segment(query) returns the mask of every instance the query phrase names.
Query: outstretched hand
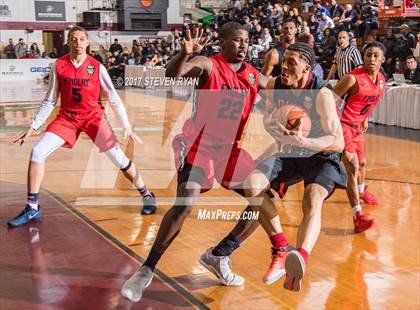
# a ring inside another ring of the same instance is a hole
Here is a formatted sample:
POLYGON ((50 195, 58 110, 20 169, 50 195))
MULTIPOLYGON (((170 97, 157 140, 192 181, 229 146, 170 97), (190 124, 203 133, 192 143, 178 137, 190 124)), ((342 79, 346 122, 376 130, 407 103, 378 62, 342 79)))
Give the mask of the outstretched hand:
POLYGON ((124 139, 128 139, 129 138, 136 144, 143 144, 143 142, 141 138, 135 134, 131 128, 130 127, 126 127, 125 129, 124 127, 124 139))
POLYGON ((191 31, 187 29, 186 38, 183 39, 183 47, 184 51, 186 54, 199 53, 209 41, 210 37, 207 37, 207 38, 203 40, 202 35, 203 37, 203 30, 201 27, 199 30, 195 30, 193 34, 193 36, 191 36, 191 31))
POLYGON ((17 143, 18 142, 21 146, 25 141, 25 140, 31 136, 34 131, 35 130, 31 127, 28 128, 21 132, 16 136, 14 138, 11 142, 13 144, 17 143))

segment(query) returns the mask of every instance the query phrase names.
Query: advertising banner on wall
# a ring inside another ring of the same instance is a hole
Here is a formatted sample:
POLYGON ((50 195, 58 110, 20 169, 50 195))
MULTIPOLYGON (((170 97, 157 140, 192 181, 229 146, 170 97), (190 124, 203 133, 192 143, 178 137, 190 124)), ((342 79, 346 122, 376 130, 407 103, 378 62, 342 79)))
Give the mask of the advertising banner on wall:
POLYGON ((38 21, 65 21, 66 19, 65 8, 65 2, 42 1, 35 1, 35 19, 38 21))
POLYGON ((228 7, 228 5, 229 1, 221 0, 200 0, 200 7, 205 8, 210 8, 227 9, 228 7))
POLYGON ((35 81, 44 78, 48 74, 50 70, 51 64, 55 62, 55 59, 0 59, 0 78, 1 82, 26 81, 35 81))

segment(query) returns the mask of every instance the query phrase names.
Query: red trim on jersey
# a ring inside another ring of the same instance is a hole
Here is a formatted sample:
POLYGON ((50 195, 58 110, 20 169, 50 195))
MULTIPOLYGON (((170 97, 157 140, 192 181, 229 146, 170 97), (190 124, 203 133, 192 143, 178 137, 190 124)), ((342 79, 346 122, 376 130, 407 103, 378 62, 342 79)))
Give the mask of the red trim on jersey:
POLYGON ((307 82, 306 82, 304 87, 302 88, 304 89, 308 89, 313 79, 313 76, 311 72, 309 72, 309 74, 307 82))

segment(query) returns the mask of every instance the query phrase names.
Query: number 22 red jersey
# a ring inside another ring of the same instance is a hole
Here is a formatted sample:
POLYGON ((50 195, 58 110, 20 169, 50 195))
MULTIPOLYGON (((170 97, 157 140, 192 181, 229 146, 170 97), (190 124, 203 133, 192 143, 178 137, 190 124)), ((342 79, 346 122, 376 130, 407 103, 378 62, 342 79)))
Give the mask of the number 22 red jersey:
POLYGON ((372 81, 364 67, 357 68, 349 73, 356 78, 358 90, 355 94, 349 96, 346 100, 345 106, 340 118, 342 122, 353 125, 361 126, 363 123, 369 116, 380 99, 385 90, 386 81, 384 75, 380 72, 378 73, 376 83, 372 81))
POLYGON ((87 112, 100 108, 103 108, 100 102, 100 92, 101 88, 100 83, 100 63, 92 57, 88 55, 83 64, 78 68, 75 67, 71 61, 69 53, 56 61, 56 74, 59 85, 61 100, 61 109, 67 111, 80 113, 87 112))
POLYGON ((201 89, 196 89, 194 93, 192 117, 185 122, 183 129, 183 133, 191 143, 198 142, 197 138, 201 135, 199 140, 201 144, 209 145, 220 144, 232 144, 240 140, 256 99, 259 82, 259 74, 257 70, 250 65, 244 62, 239 71, 235 71, 224 58, 221 53, 209 58, 213 64, 211 73, 208 79, 201 89))

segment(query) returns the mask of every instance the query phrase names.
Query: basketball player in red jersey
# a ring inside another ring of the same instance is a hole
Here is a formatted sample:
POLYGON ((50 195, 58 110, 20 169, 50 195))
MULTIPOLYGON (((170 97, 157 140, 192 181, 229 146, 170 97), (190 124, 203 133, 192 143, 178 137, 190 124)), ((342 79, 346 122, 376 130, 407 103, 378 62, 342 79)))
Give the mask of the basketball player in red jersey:
POLYGON ((368 129, 368 118, 383 94, 385 90, 386 80, 380 69, 385 60, 385 48, 380 42, 373 42, 366 45, 364 49, 364 66, 354 70, 344 76, 334 88, 334 92, 341 97, 346 96, 346 102, 341 116, 341 120, 345 142, 344 161, 348 175, 347 194, 354 213, 354 229, 356 233, 364 231, 374 225, 374 220, 369 218, 363 214, 361 209, 358 182, 357 183, 361 164, 365 163, 363 151, 364 149, 364 137, 363 133, 368 129))
MULTIPOLYGON (((205 43, 201 43, 201 34, 197 33, 192 40, 188 32, 182 51, 171 60, 167 67, 166 75, 173 77, 200 77, 199 90, 195 92, 197 98, 193 105, 192 117, 186 121, 181 133, 174 138, 173 143, 176 165, 178 169, 177 199, 175 204, 164 216, 155 241, 144 264, 126 281, 121 291, 122 295, 134 302, 141 300, 144 289, 151 283, 155 266, 180 231, 184 221, 191 211, 195 201, 200 193, 211 189, 214 178, 223 186, 244 195, 243 190, 238 186, 255 167, 254 161, 247 152, 239 147, 240 140, 257 95, 258 88, 265 88, 266 80, 256 69, 244 62, 247 53, 249 41, 248 32, 239 23, 229 22, 221 27, 219 35, 222 49, 221 53, 210 58, 199 56, 188 61, 190 54, 201 51, 205 43)), ((242 241, 258 227, 258 221, 240 220, 233 231, 235 240, 242 241)), ((220 280, 224 285, 239 286, 245 281, 240 277, 230 272, 229 256, 220 256, 220 262, 228 271, 220 280)))
POLYGON ((141 142, 140 138, 132 131, 123 103, 115 90, 105 67, 92 57, 87 54, 86 50, 89 45, 88 34, 82 27, 73 27, 68 34, 68 43, 70 47, 70 53, 60 58, 52 65, 48 92, 30 127, 15 137, 13 143, 20 142, 20 145, 33 134, 47 119, 52 112, 60 94, 61 104, 59 114, 48 126, 44 134, 32 150, 28 172, 28 201, 24 210, 16 217, 9 221, 8 225, 13 227, 22 225, 34 220, 39 220, 44 216, 38 203, 40 186, 44 177, 46 158, 61 146, 72 148, 76 142, 81 132, 85 132, 97 146, 101 152, 105 152, 110 159, 139 190, 143 199, 142 214, 150 214, 155 212, 156 206, 154 195, 149 192, 137 170, 121 149, 118 142, 105 118, 104 109, 100 102, 101 91, 106 94, 113 110, 124 129, 124 138, 129 138, 135 143, 141 142))

